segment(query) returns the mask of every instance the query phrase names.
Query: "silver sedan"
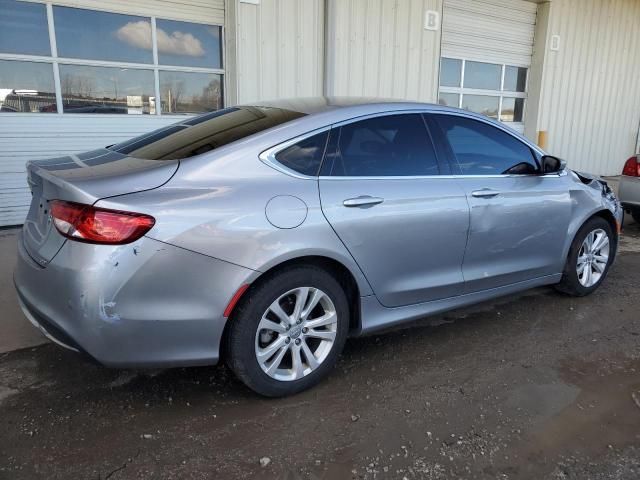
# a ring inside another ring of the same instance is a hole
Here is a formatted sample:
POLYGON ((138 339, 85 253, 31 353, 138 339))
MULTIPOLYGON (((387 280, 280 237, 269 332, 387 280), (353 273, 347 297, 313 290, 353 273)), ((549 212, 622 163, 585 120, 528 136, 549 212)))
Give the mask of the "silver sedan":
POLYGON ((259 394, 275 397, 309 388, 330 372, 348 337, 365 334, 417 318, 542 285, 553 285, 566 294, 581 296, 593 292, 603 281, 615 257, 622 209, 605 182, 572 171, 510 128, 479 115, 436 105, 356 99, 313 98, 230 108, 191 118, 143 136, 91 152, 28 164, 28 181, 34 197, 21 236, 15 282, 26 317, 54 341, 112 367, 180 366, 214 364, 223 358, 242 381, 259 394))

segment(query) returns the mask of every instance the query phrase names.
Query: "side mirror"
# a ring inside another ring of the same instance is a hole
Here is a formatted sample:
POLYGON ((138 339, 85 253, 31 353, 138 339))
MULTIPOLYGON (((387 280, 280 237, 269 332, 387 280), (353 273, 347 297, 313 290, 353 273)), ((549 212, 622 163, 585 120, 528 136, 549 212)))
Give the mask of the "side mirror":
POLYGON ((557 173, 562 172, 566 167, 566 162, 556 157, 549 155, 544 155, 541 159, 541 166, 542 174, 557 173))

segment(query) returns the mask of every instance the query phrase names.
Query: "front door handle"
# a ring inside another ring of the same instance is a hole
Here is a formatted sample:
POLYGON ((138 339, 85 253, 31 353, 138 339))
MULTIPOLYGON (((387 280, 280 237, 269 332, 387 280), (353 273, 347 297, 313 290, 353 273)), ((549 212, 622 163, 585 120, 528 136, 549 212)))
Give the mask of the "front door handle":
POLYGON ((385 200, 383 198, 368 196, 369 195, 365 195, 354 198, 347 199, 342 202, 345 207, 364 207, 373 206, 381 203, 385 200))
POLYGON ((476 198, 491 198, 496 196, 500 194, 500 192, 492 189, 486 188, 485 189, 477 190, 472 192, 471 195, 476 198))

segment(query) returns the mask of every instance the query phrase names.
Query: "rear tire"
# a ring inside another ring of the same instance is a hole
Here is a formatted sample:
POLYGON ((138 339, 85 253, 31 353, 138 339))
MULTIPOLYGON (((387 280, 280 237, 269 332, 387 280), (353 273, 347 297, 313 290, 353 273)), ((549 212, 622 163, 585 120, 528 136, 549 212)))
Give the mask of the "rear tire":
POLYGON ((250 289, 232 315, 227 347, 227 363, 237 377, 251 389, 264 396, 275 397, 290 395, 303 391, 319 383, 333 368, 344 346, 348 334, 349 322, 349 308, 346 294, 338 281, 326 271, 316 266, 293 266, 268 277, 250 289))
POLYGON ((591 217, 580 229, 576 235, 570 248, 561 281, 554 287, 559 291, 568 295, 579 297, 590 294, 596 290, 605 279, 615 254, 616 240, 610 225, 607 221, 599 217, 591 217))
POLYGON ((639 225, 640 225, 640 210, 636 209, 631 211, 631 215, 635 222, 639 225))

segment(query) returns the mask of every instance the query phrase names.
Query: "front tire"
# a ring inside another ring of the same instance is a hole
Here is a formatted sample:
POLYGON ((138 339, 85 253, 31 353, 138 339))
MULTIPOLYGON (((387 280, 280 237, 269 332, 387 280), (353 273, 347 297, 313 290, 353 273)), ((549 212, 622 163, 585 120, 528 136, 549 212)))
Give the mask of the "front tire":
POLYGON ((607 221, 599 217, 593 217, 582 226, 576 235, 569 251, 562 278, 556 289, 561 292, 573 296, 585 296, 596 290, 605 279, 615 254, 616 241, 611 227, 607 221))
POLYGON ((294 394, 316 385, 332 370, 344 346, 348 334, 349 320, 349 309, 346 294, 338 281, 326 271, 316 266, 294 266, 270 276, 250 289, 229 320, 231 324, 229 333, 227 363, 241 381, 257 393, 271 398, 294 394))

